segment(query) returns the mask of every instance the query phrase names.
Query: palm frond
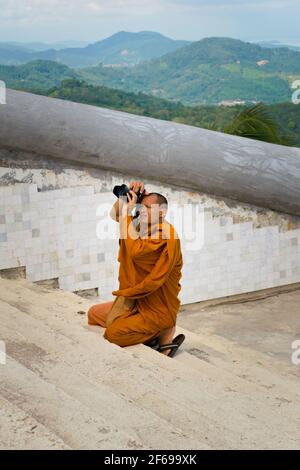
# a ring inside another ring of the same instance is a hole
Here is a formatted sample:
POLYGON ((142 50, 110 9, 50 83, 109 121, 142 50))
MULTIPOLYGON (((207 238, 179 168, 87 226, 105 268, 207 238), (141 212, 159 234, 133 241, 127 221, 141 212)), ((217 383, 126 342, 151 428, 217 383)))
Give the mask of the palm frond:
POLYGON ((282 136, 280 130, 279 125, 263 103, 260 102, 251 107, 242 110, 230 123, 224 127, 223 132, 226 133, 268 142, 283 145, 291 145, 292 136, 282 136))

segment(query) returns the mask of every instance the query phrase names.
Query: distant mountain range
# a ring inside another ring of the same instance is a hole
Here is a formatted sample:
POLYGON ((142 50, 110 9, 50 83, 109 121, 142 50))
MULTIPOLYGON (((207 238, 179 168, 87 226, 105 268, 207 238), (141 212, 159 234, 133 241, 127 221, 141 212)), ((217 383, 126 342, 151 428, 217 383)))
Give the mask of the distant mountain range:
POLYGON ((190 44, 190 41, 178 40, 174 40, 159 33, 149 31, 131 32, 121 31, 105 39, 82 47, 69 47, 60 48, 60 43, 56 43, 54 47, 45 49, 43 44, 37 43, 22 45, 15 43, 0 43, 0 63, 4 65, 20 65, 35 60, 49 60, 64 64, 74 68, 97 65, 101 63, 104 65, 134 65, 165 54, 185 45, 190 44))
POLYGON ((180 101, 184 104, 190 105, 207 104, 218 104, 223 101, 234 100, 239 100, 247 102, 260 101, 267 103, 277 103, 291 100, 291 85, 294 80, 299 79, 300 73, 300 53, 286 48, 264 48, 258 45, 231 38, 221 37, 211 37, 197 41, 157 58, 130 68, 117 69, 112 70, 101 66, 80 69, 80 74, 86 81, 95 85, 103 85, 132 92, 142 92, 166 99, 180 101))
POLYGON ((59 41, 51 43, 35 42, 28 42, 24 43, 15 41, 4 42, 0 42, 0 48, 10 47, 13 46, 13 48, 20 48, 29 52, 38 51, 42 51, 52 49, 58 49, 76 47, 85 47, 89 42, 71 40, 69 41, 59 41))
MULTIPOLYGON (((18 66, 0 66, 0 79, 5 81, 8 87, 41 91, 57 85, 63 80, 69 78, 83 79, 87 83, 99 86, 104 86, 134 93, 142 92, 146 94, 175 102, 179 101, 185 105, 214 105, 237 100, 246 104, 260 101, 271 104, 291 101, 292 92, 291 83, 300 78, 300 52, 286 48, 264 48, 259 45, 235 39, 223 37, 210 37, 178 47, 172 51, 130 67, 108 67, 103 64, 75 69, 51 60, 37 60, 18 66)), ((121 38, 133 35, 141 41, 144 33, 127 33, 121 32, 101 42, 102 52, 105 48, 106 40, 110 44, 109 49, 112 54, 114 40, 116 51, 121 38)), ((143 52, 145 57, 146 47, 143 52)))
POLYGON ((263 47, 273 48, 277 48, 284 47, 293 50, 300 51, 300 46, 282 43, 278 41, 259 41, 255 43, 263 47))

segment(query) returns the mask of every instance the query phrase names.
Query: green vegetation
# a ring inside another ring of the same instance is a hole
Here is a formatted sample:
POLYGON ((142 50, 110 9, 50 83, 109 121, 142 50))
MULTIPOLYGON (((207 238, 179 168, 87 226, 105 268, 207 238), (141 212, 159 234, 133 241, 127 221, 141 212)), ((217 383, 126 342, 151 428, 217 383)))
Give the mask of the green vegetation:
MULTIPOLYGON (((292 90, 290 84, 300 76, 299 52, 283 48, 263 48, 258 45, 228 38, 207 38, 182 47, 161 57, 133 67, 117 68, 98 66, 75 70, 58 62, 47 60, 35 60, 24 65, 10 66, 0 65, 0 79, 5 81, 7 87, 41 94, 91 105, 104 107, 156 118, 286 145, 300 146, 300 105, 296 105, 291 102, 292 90), (245 100, 243 106, 217 106, 222 100, 245 100), (258 66, 257 61, 267 61, 264 65, 258 66)), ((74 47, 70 51, 76 52, 74 47)))
POLYGON ((132 67, 120 69, 110 69, 101 65, 80 69, 80 76, 86 81, 95 85, 103 85, 135 93, 139 91, 159 97, 171 100, 180 101, 186 105, 211 104, 215 105, 224 100, 244 100, 247 104, 255 102, 273 103, 289 101, 291 96, 289 76, 300 76, 300 56, 298 51, 293 51, 287 48, 263 48, 258 45, 229 38, 215 38, 211 37, 198 41, 157 58, 132 67))
POLYGON ((300 146, 300 107, 291 103, 284 103, 270 106, 259 103, 252 107, 242 106, 226 107, 202 106, 188 107, 179 102, 172 102, 147 95, 143 93, 134 94, 104 87, 97 87, 77 79, 65 80, 57 87, 53 87, 44 93, 48 96, 122 111, 209 129, 279 144, 300 146))
POLYGON ((295 141, 292 135, 288 136, 281 133, 280 127, 274 116, 272 116, 267 107, 263 103, 259 103, 254 106, 243 110, 230 122, 224 127, 223 132, 230 134, 254 139, 282 145, 292 145, 295 141))
POLYGON ((10 66, 0 65, 0 79, 4 81, 7 87, 19 90, 31 91, 33 92, 42 93, 51 87, 59 85, 63 79, 78 77, 77 75, 73 70, 66 66, 52 61, 36 60, 24 65, 16 66, 14 65, 10 66))
MULTIPOLYGON (((45 55, 38 57, 49 60, 35 60, 19 66, 0 66, 0 79, 5 80, 8 86, 15 88, 26 88, 41 91, 60 84, 63 79, 76 78, 97 86, 103 86, 133 93, 141 93, 191 106, 204 105, 217 105, 224 100, 243 100, 247 106, 260 102, 271 104, 289 102, 292 94, 291 83, 300 77, 300 52, 283 47, 279 48, 264 48, 258 45, 229 38, 208 38, 186 45, 181 45, 166 38, 145 32, 137 35, 121 32, 104 40, 84 48, 70 48, 57 51, 53 49, 37 53, 45 55), (123 61, 130 63, 138 58, 137 63, 142 59, 139 52, 144 51, 143 59, 150 58, 154 47, 161 55, 163 51, 163 44, 168 48, 176 49, 157 58, 143 61, 137 65, 125 67, 105 67, 108 50, 113 63, 117 61, 117 56, 123 49, 127 51, 123 61), (96 65, 73 69, 64 64, 64 54, 69 55, 70 63, 75 68, 78 54, 83 54, 82 63, 89 64, 91 56, 96 65), (156 46, 158 40, 160 47, 156 46), (129 49, 129 43, 133 49, 129 49), (135 56, 137 49, 139 53, 135 56)), ((13 54, 8 49, 5 54, 13 54)))

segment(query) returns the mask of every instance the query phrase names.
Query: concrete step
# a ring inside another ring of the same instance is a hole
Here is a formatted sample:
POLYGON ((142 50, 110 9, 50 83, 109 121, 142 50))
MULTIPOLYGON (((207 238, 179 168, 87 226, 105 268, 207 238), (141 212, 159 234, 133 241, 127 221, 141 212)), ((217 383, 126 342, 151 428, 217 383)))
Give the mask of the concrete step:
POLYGON ((33 371, 27 368, 8 356, 6 365, 1 370, 0 395, 44 426, 66 443, 70 447, 74 449, 114 449, 143 448, 142 444, 134 440, 129 436, 125 434, 112 423, 94 414, 92 410, 47 381, 42 379, 33 371))
MULTIPOLYGON (((77 316, 72 315, 72 323, 67 324, 64 315, 56 312, 54 316, 41 308, 43 300, 36 297, 33 304, 28 305, 28 298, 33 292, 37 295, 38 289, 30 284, 29 293, 22 289, 22 307, 28 310, 33 315, 51 324, 56 333, 60 332, 65 338, 71 336, 71 343, 64 346, 62 355, 67 361, 76 362, 75 366, 77 370, 81 366, 85 373, 92 377, 102 377, 102 381, 109 385, 113 384, 115 391, 124 396, 128 396, 141 407, 153 411, 159 416, 167 420, 170 424, 170 429, 176 429, 180 423, 189 436, 193 435, 197 436, 198 443, 211 441, 217 448, 235 447, 237 440, 236 432, 224 427, 219 421, 218 416, 214 420, 208 413, 205 417, 199 408, 193 409, 193 413, 187 414, 186 403, 182 394, 177 394, 177 401, 170 395, 165 375, 157 375, 157 367, 153 372, 153 364, 134 360, 134 363, 138 363, 139 373, 128 371, 128 365, 132 366, 125 348, 120 348, 91 333, 77 324, 77 316), (96 357, 101 353, 101 361, 93 361, 90 357, 96 357), (78 351, 78 340, 84 347, 78 351), (94 346, 93 352, 88 349, 94 346), (149 371, 151 371, 151 375, 148 379, 149 371), (70 347, 76 345, 75 349, 70 347)), ((12 298, 11 302, 18 304, 17 293, 12 298)), ((6 297, 10 286, 6 285, 5 293, 6 297)), ((169 382, 174 379, 173 373, 170 377, 169 382)), ((66 316, 70 314, 70 304, 66 316)), ((78 301, 78 296, 71 296, 78 301)))
MULTIPOLYGON (((207 336, 199 334, 196 335, 188 330, 188 338, 181 347, 182 350, 193 351, 196 353, 203 352, 205 356, 209 356, 209 362, 218 366, 230 370, 246 380, 259 384, 263 387, 268 389, 272 388, 275 380, 279 380, 281 385, 288 388, 289 381, 293 379, 292 373, 294 373, 295 367, 287 367, 287 373, 283 375, 283 381, 278 375, 278 371, 274 366, 273 361, 267 358, 261 353, 252 351, 251 349, 242 347, 225 340, 221 337, 214 335, 207 336)), ((86 312, 91 304, 91 301, 84 299, 72 293, 60 290, 46 289, 31 283, 25 280, 20 280, 18 285, 8 280, 3 280, 5 283, 5 298, 13 305, 22 305, 24 311, 31 310, 38 314, 37 302, 39 301, 40 306, 46 308, 48 312, 47 318, 54 318, 56 328, 60 325, 64 328, 66 323, 71 324, 70 334, 80 331, 80 324, 86 328, 86 315, 78 315, 76 311, 80 310, 86 312), (26 305, 23 290, 29 290, 31 294, 26 296, 26 305)), ((186 331, 177 326, 177 333, 186 331)), ((292 381, 291 386, 296 384, 292 381)), ((298 384, 298 377, 295 378, 298 384)))
MULTIPOLYGON (((227 416, 227 423, 222 412, 218 412, 221 424, 225 423, 233 429, 240 429, 249 438, 252 434, 256 435, 257 447, 268 448, 274 448, 278 447, 295 449, 299 448, 300 439, 297 431, 300 427, 300 413, 295 404, 299 402, 293 391, 287 392, 283 395, 277 392, 276 383, 273 390, 267 390, 250 382, 244 380, 217 367, 207 364, 185 352, 178 352, 176 356, 172 359, 165 357, 166 362, 164 368, 170 370, 175 370, 179 362, 183 367, 183 371, 177 372, 178 378, 190 375, 190 380, 201 395, 198 400, 201 405, 212 412, 213 404, 207 400, 211 393, 215 398, 215 408, 220 411, 217 405, 221 405, 227 416), (252 423, 249 428, 245 428, 248 418, 252 423), (201 389, 197 387, 198 380, 202 381, 201 389), (283 433, 286 437, 282 439, 283 433)), ((161 361, 161 354, 151 350, 142 345, 138 345, 125 348, 134 351, 135 356, 140 357, 150 356, 153 364, 161 361)))
MULTIPOLYGON (((264 415, 263 405, 253 410, 260 415, 260 419, 255 415, 248 416, 254 406, 250 401, 250 395, 237 398, 237 394, 233 397, 232 393, 224 393, 222 382, 220 391, 214 382, 214 384, 199 376, 191 382, 187 375, 192 375, 182 367, 178 367, 179 363, 140 345, 132 347, 136 350, 132 354, 132 358, 137 357, 138 351, 142 347, 143 361, 139 363, 143 371, 151 370, 151 380, 143 396, 143 405, 158 412, 158 407, 145 399, 147 391, 158 399, 158 389, 150 390, 153 383, 166 387, 159 390, 161 400, 163 390, 169 387, 168 394, 172 402, 180 399, 184 400, 183 406, 188 404, 189 416, 196 414, 197 418, 202 420, 201 424, 203 428, 211 429, 209 425, 213 422, 215 435, 225 430, 229 446, 232 438, 241 446, 246 446, 256 445, 258 439, 265 446, 285 445, 285 441, 294 444, 291 434, 285 434, 286 424, 282 429, 281 436, 277 436, 278 430, 278 414, 273 418, 272 411, 267 409, 264 415), (270 427, 274 430, 273 434, 269 432, 267 420, 271 415, 273 419, 270 427), (145 354, 151 354, 151 358, 145 361, 145 354), (238 414, 232 417, 232 409, 238 414), (250 430, 254 423, 254 433, 250 430), (172 387, 173 383, 177 382, 176 387, 172 387), (221 421, 223 429, 218 425, 221 421), (230 416, 233 423, 228 420, 230 416)), ((34 317, 46 318, 48 323, 56 330, 76 342, 83 343, 89 352, 96 354, 100 349, 104 353, 105 348, 109 347, 109 363, 111 367, 117 367, 122 372, 121 364, 124 360, 124 352, 128 363, 129 348, 120 348, 107 342, 98 336, 95 343, 90 334, 86 343, 86 332, 79 323, 78 318, 71 310, 70 305, 66 307, 67 313, 57 313, 51 317, 49 307, 41 310, 41 302, 36 297, 32 305, 23 290, 23 308, 28 309, 34 317), (111 347, 115 349, 113 355, 111 347), (39 308, 34 307, 39 304, 39 308), (26 301, 24 305, 24 296, 26 301)), ((127 384, 126 393, 135 398, 140 398, 140 394, 133 391, 132 386, 137 384, 135 379, 134 384, 127 384)), ((115 388, 121 391, 121 384, 114 374, 109 374, 109 383, 113 383, 115 388)), ((73 296, 72 300, 76 306, 77 296, 73 296)), ((64 303, 60 296, 58 304, 64 303)), ((295 421, 292 421, 292 429, 295 425, 295 421)), ((31 289, 38 296, 35 288, 31 289)), ((53 305, 50 301, 51 309, 53 305)))
MULTIPOLYGON (((80 328, 82 334, 80 344, 75 341, 72 334, 72 341, 66 336, 54 331, 50 344, 47 343, 47 354, 57 354, 64 363, 72 364, 76 371, 84 374, 89 379, 112 388, 111 393, 117 393, 122 397, 126 397, 135 404, 142 408, 144 417, 147 416, 147 410, 152 412, 169 423, 168 435, 173 436, 174 430, 183 427, 186 434, 187 446, 194 439, 190 436, 196 436, 197 446, 201 447, 202 437, 204 442, 209 439, 214 439, 215 444, 221 447, 229 444, 227 437, 223 439, 224 433, 224 427, 218 423, 194 413, 193 420, 188 416, 186 406, 181 402, 183 397, 179 396, 180 403, 170 399, 165 381, 161 375, 156 378, 157 368, 153 371, 153 364, 138 360, 132 360, 124 349, 112 344, 89 331, 80 328), (216 430, 220 431, 216 437, 216 430), (200 429, 199 422, 203 423, 200 429), (149 383, 148 375, 151 374, 149 383)), ((37 319, 33 319, 29 325, 23 316, 27 315, 17 311, 17 317, 22 320, 22 326, 24 334, 30 332, 31 339, 41 347, 44 343, 44 339, 41 333, 44 325, 36 324, 37 319)), ((8 304, 1 307, 1 311, 9 311, 9 323, 16 314, 8 304)), ((5 333, 3 326, 6 320, 2 320, 2 328, 5 333)), ((121 412, 119 406, 115 412, 121 412)), ((146 425, 149 429, 149 421, 146 425)))
MULTIPOLYGON (((192 350, 196 354, 203 351, 206 356, 208 355, 210 362, 223 369, 229 370, 245 380, 258 384, 268 390, 272 388, 275 382, 286 389, 291 388, 295 390, 295 386, 299 381, 299 368, 285 365, 286 373, 278 371, 277 362, 273 361, 260 352, 252 350, 226 340, 222 337, 215 335, 204 335, 188 331, 188 341, 186 340, 180 348, 188 351, 192 350), (293 377, 296 382, 293 382, 293 377)), ((3 280, 6 284, 4 289, 7 289, 6 296, 9 295, 9 289, 12 288, 10 295, 11 302, 16 302, 18 306, 24 297, 22 293, 23 289, 30 289, 31 293, 27 300, 27 306, 24 305, 25 310, 30 308, 30 305, 37 310, 37 305, 33 303, 38 300, 41 306, 44 306, 55 319, 56 326, 71 322, 72 330, 77 331, 80 325, 86 327, 86 316, 77 314, 78 310, 86 312, 93 302, 82 298, 72 293, 63 291, 43 288, 25 280, 21 280, 18 284, 13 284, 8 280, 3 280)), ((177 333, 186 331, 177 326, 177 333)))
MULTIPOLYGON (((262 391, 271 390, 276 382, 276 390, 274 396, 275 400, 278 394, 288 394, 292 389, 294 395, 297 389, 294 382, 295 378, 290 373, 291 367, 287 367, 287 373, 281 378, 271 361, 261 353, 253 354, 253 351, 247 348, 243 348, 228 342, 224 344, 223 338, 214 336, 208 338, 196 335, 177 326, 177 333, 184 332, 188 338, 181 347, 182 350, 202 352, 209 356, 210 363, 215 365, 223 370, 227 370, 231 375, 235 375, 240 379, 257 386, 261 386, 262 391), (231 357, 235 357, 234 363, 231 357), (258 377, 256 381, 256 373, 258 377)), ((63 322, 69 322, 74 323, 74 312, 71 311, 68 305, 69 297, 65 307, 63 322)), ((71 299, 75 304, 74 308, 76 309, 77 296, 70 294, 71 299)), ((81 319, 81 324, 86 328, 86 319, 84 315, 81 319)), ((84 300, 86 311, 90 305, 90 302, 84 300)), ((62 302, 67 299, 61 298, 59 303, 62 307, 62 302)), ((178 354, 175 357, 177 360, 178 354)))
POLYGON ((282 387, 275 384, 272 388, 262 387, 253 381, 247 381, 229 370, 223 369, 220 380, 220 368, 194 356, 184 351, 180 351, 173 360, 180 362, 191 371, 196 371, 201 374, 210 377, 211 380, 219 384, 221 379, 224 389, 239 392, 251 397, 251 399, 264 402, 265 404, 275 408, 279 407, 281 413, 293 420, 295 420, 299 426, 300 418, 300 413, 295 413, 295 403, 300 402, 295 388, 282 387))
MULTIPOLYGON (((279 404, 286 403, 287 407, 285 411, 292 420, 298 421, 299 416, 295 414, 292 404, 299 401, 299 395, 296 388, 280 387, 274 384, 274 387, 268 390, 255 382, 250 382, 230 371, 217 366, 186 352, 185 350, 179 350, 171 361, 174 363, 180 363, 185 367, 185 371, 194 377, 197 371, 203 379, 205 378, 214 384, 213 388, 217 387, 220 383, 225 390, 230 389, 248 397, 250 402, 252 401, 258 404, 263 401, 264 405, 276 407, 279 404)), ((140 347, 140 354, 144 357, 147 355, 142 344, 134 347, 137 355, 140 347)), ((187 336, 189 332, 184 331, 187 336)), ((133 347, 128 347, 127 349, 133 349, 133 347)), ((153 357, 151 354, 151 359, 153 362, 153 357)))
MULTIPOLYGON (((70 355, 86 355, 86 351, 70 341, 66 337, 56 333, 40 321, 26 314, 4 302, 0 301, 0 314, 1 334, 6 343, 9 354, 18 362, 32 371, 41 378, 52 384, 92 410, 95 416, 99 416, 111 422, 134 440, 150 448, 160 449, 162 445, 172 449, 179 449, 188 446, 192 448, 209 448, 206 444, 201 445, 201 442, 181 429, 179 424, 174 430, 168 422, 158 416, 150 410, 140 408, 124 394, 118 396, 111 387, 102 383, 102 380, 92 379, 92 374, 87 373, 88 365, 75 364, 70 357, 65 358, 64 351, 69 351, 70 355), (22 333, 17 335, 15 326, 17 323, 22 325, 22 333), (161 438, 162 434, 164 438, 163 443, 161 438)), ((94 356, 89 355, 90 361, 96 360, 94 356)), ((137 380, 139 371, 137 370, 137 380)))
MULTIPOLYGON (((223 370, 229 371, 239 377, 247 381, 261 386, 267 390, 271 390, 276 383, 276 389, 281 393, 287 393, 292 390, 295 395, 300 399, 299 380, 299 369, 291 364, 289 360, 285 363, 279 363, 279 361, 274 361, 269 357, 262 353, 226 340, 225 338, 214 334, 206 335, 199 333, 195 334, 188 330, 188 340, 182 344, 181 350, 197 357, 223 370)), ((186 334, 186 330, 177 326, 176 330, 177 334, 182 333, 186 334)))
POLYGON ((65 442, 35 419, 31 416, 23 412, 19 407, 0 396, 0 420, 1 424, 0 431, 0 450, 42 450, 46 449, 51 450, 65 450, 70 448, 65 442))

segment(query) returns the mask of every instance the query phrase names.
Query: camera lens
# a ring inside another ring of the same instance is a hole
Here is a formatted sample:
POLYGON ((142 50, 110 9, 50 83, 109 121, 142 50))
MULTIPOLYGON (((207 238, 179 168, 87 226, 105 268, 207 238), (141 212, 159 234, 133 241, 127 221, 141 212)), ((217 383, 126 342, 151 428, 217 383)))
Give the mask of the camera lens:
POLYGON ((124 184, 120 185, 116 185, 113 189, 113 194, 117 197, 124 196, 129 192, 129 188, 124 184))

